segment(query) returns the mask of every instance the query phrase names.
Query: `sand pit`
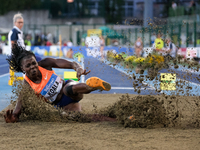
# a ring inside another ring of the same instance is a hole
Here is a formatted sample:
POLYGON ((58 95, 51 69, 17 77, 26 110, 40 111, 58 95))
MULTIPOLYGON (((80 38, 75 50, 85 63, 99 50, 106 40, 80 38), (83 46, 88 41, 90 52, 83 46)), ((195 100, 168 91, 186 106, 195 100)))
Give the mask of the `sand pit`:
MULTIPOLYGON (((109 94, 105 94, 103 99, 101 94, 87 94, 84 98, 80 103, 81 103, 85 112, 92 112, 96 113, 106 109, 105 107, 113 108, 108 114, 113 114, 114 108, 118 109, 120 108, 115 106, 121 101, 131 101, 135 99, 139 100, 143 99, 145 101, 137 102, 136 106, 140 106, 143 110, 141 103, 146 107, 150 106, 152 102, 156 104, 156 109, 164 111, 163 114, 158 114, 161 122, 156 122, 153 116, 154 124, 150 123, 146 127, 142 128, 130 122, 126 122, 128 117, 126 114, 122 115, 117 122, 94 122, 86 123, 74 121, 63 122, 59 120, 54 120, 54 122, 46 122, 50 120, 41 120, 42 116, 39 120, 29 120, 32 118, 27 118, 22 122, 11 124, 6 124, 2 118, 0 121, 0 148, 17 149, 75 149, 142 149, 199 149, 200 145, 199 140, 200 142, 199 115, 199 97, 169 97, 157 96, 153 97, 147 103, 147 98, 135 95, 109 94), (126 124, 121 121, 125 120, 126 124), (163 115, 164 119, 160 119, 163 115), (138 127, 136 128, 129 128, 131 127, 138 127)), ((132 109, 127 107, 125 112, 130 115, 135 115, 136 120, 139 111, 144 120, 145 116, 144 114, 145 110, 136 111, 132 110, 129 114, 127 112, 132 109)), ((120 111, 115 115, 117 116, 124 111, 120 111)), ((128 106, 132 103, 129 102, 129 105, 124 104, 123 107, 128 106)), ((157 114, 157 112, 151 111, 157 114)))
MULTIPOLYGON (((21 85, 17 83, 15 90, 12 91, 17 95, 22 91, 24 96, 22 102, 24 107, 20 118, 20 122, 8 124, 4 121, 3 115, 7 109, 11 109, 15 107, 11 104, 1 112, 0 127, 0 149, 19 149, 70 149, 74 150, 81 149, 160 149, 199 149, 200 145, 200 127, 200 97, 184 96, 166 96, 162 94, 161 95, 151 96, 150 95, 144 96, 124 94, 104 94, 102 98, 102 94, 86 94, 81 102, 83 109, 83 114, 78 113, 68 113, 62 116, 63 110, 57 109, 51 105, 45 102, 42 98, 35 95, 34 92, 26 88, 21 90, 21 85), (90 113, 102 114, 108 117, 116 118, 116 121, 108 122, 109 121, 94 122, 91 118, 84 114, 92 114, 90 113)), ((13 96, 13 100, 17 99, 13 96)))

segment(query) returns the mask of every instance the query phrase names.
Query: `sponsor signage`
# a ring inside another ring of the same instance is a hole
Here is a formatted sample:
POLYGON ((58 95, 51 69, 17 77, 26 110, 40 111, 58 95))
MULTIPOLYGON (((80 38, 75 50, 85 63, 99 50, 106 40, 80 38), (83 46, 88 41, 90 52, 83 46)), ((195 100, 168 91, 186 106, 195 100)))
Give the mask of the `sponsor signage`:
POLYGON ((163 90, 176 90, 176 74, 170 73, 161 73, 160 76, 161 81, 160 85, 160 89, 163 90))

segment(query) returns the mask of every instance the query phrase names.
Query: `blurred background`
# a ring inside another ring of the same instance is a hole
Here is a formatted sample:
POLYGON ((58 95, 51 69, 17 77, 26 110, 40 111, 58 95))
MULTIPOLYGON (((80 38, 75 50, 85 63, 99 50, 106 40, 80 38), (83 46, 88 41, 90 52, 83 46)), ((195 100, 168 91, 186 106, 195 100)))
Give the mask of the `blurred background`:
POLYGON ((75 46, 85 46, 88 35, 88 29, 102 29, 102 36, 104 37, 106 46, 133 46, 138 37, 141 37, 144 47, 151 47, 154 42, 157 33, 161 32, 163 37, 170 36, 175 44, 180 47, 193 47, 200 46, 200 9, 199 4, 200 0, 190 1, 192 0, 17 0, 9 0, 0 4, 0 35, 1 45, 7 45, 8 33, 13 27, 12 19, 14 14, 19 12, 23 14, 24 20, 24 24, 23 28, 25 44, 32 46, 46 46, 59 44, 59 34, 62 38, 62 45, 66 46, 72 44, 75 46))
MULTIPOLYGON (((154 63, 147 57, 149 53, 157 53, 166 55, 166 51, 174 59, 177 55, 181 55, 190 60, 195 59, 200 65, 200 0, 17 0, 5 0, 0 2, 0 76, 2 85, 1 92, 5 100, 5 94, 11 94, 11 87, 6 85, 12 85, 13 78, 7 78, 15 74, 9 70, 9 65, 6 61, 6 55, 11 55, 11 41, 19 41, 23 47, 23 37, 26 50, 30 50, 42 58, 47 56, 64 58, 68 60, 80 62, 84 68, 91 69, 91 74, 83 78, 82 83, 86 79, 92 76, 97 76, 111 83, 112 87, 111 93, 127 93, 138 94, 133 89, 133 84, 127 76, 131 77, 135 74, 139 74, 142 69, 141 64, 149 64, 149 68, 146 69, 144 75, 151 74, 151 68, 167 60, 160 56, 153 55, 157 58, 154 63), (13 16, 19 12, 23 17, 14 22, 24 26, 19 30, 12 31, 13 27, 13 16), (112 64, 118 67, 117 70, 112 68, 112 64), (16 39, 10 40, 12 35, 15 35, 16 39), (124 82, 119 82, 120 78, 124 82), (8 33, 9 37, 10 42, 8 42, 8 33)), ((196 80, 200 73, 190 69, 190 64, 186 64, 185 67, 179 68, 178 72, 185 72, 180 76, 177 75, 177 79, 183 82, 188 81, 188 86, 197 89, 197 91, 191 89, 190 93, 194 95, 199 95, 200 83, 196 80), (193 79, 185 79, 187 71, 194 72, 193 79)), ((142 94, 148 94, 155 90, 160 84, 155 83, 145 78, 145 85, 148 85, 149 90, 146 90, 146 86, 141 85, 142 94)), ((58 74, 65 78, 62 69, 58 74)), ((174 69, 173 66, 166 65, 166 68, 174 69)), ((164 72, 170 73, 165 68, 164 72)), ((172 94, 167 91, 166 94, 172 94)), ((184 94, 188 94, 186 90, 184 94)))

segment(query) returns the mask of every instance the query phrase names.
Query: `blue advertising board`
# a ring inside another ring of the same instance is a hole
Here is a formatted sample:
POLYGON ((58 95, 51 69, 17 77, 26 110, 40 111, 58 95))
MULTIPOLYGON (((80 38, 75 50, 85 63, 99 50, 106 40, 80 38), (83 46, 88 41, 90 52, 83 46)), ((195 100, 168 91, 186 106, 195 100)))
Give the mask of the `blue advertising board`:
MULTIPOLYGON (((73 52, 73 54, 80 53, 85 57, 93 57, 97 58, 101 56, 100 49, 100 47, 91 47, 75 46, 71 47, 63 46, 61 48, 61 52, 60 51, 60 47, 58 46, 32 46, 31 49, 35 54, 35 55, 42 56, 60 56, 59 53, 60 53, 62 54, 60 55, 65 57, 66 56, 69 49, 72 48, 73 52)), ((105 46, 103 52, 105 56, 107 55, 107 51, 112 51, 116 53, 121 53, 123 52, 129 55, 133 55, 134 49, 129 47, 117 47, 111 46, 113 47, 105 46)))

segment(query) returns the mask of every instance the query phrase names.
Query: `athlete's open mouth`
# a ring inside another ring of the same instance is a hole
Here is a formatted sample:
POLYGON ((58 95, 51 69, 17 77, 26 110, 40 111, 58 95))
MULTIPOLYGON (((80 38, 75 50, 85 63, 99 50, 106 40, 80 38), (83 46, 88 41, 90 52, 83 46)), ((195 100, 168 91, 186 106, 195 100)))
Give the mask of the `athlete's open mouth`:
POLYGON ((32 73, 34 76, 36 74, 36 70, 33 70, 32 73))

